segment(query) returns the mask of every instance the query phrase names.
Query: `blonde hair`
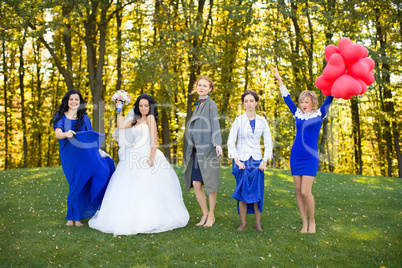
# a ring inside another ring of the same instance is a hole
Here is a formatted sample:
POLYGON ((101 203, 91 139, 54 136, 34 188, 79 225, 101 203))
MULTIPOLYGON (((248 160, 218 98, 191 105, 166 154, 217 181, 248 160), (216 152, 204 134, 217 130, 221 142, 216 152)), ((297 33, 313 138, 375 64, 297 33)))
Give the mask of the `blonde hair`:
POLYGON ((313 105, 313 106, 312 110, 315 111, 318 109, 318 98, 316 94, 312 91, 308 90, 304 90, 299 96, 299 108, 301 109, 300 105, 301 101, 305 99, 306 97, 310 97, 312 101, 313 105))
POLYGON ((197 90, 197 86, 199 81, 203 79, 207 81, 209 84, 211 89, 211 93, 213 91, 214 87, 213 81, 208 77, 206 76, 199 76, 199 77, 194 84, 194 88, 192 92, 191 91, 190 95, 194 94, 197 90))

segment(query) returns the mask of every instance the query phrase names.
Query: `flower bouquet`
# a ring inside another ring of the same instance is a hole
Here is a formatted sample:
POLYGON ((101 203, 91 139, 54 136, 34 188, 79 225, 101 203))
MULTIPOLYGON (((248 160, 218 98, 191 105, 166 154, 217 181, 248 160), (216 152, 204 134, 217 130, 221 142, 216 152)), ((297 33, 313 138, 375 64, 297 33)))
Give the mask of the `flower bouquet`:
POLYGON ((128 93, 124 90, 118 90, 113 94, 112 99, 114 102, 121 101, 122 103, 117 106, 117 108, 116 112, 119 113, 120 113, 122 108, 124 104, 126 104, 130 103, 131 99, 128 93))
POLYGON ((124 103, 130 103, 131 99, 128 93, 124 90, 118 90, 113 94, 112 99, 114 102, 118 101, 122 101, 124 105, 124 103))

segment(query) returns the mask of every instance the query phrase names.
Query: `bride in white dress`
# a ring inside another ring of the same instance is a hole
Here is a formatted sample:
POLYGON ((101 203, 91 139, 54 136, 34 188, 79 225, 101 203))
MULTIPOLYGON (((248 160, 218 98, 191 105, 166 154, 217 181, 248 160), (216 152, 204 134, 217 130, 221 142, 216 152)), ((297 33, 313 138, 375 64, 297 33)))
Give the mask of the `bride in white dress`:
POLYGON ((177 175, 161 151, 157 149, 157 129, 155 117, 157 116, 156 103, 150 95, 142 94, 137 100, 133 108, 124 119, 118 113, 117 120, 117 128, 114 135, 119 144, 119 155, 120 161, 109 183, 100 209, 88 223, 90 227, 106 233, 112 233, 116 235, 133 235, 139 233, 158 233, 186 226, 189 220, 189 215, 183 201, 181 188, 177 175))

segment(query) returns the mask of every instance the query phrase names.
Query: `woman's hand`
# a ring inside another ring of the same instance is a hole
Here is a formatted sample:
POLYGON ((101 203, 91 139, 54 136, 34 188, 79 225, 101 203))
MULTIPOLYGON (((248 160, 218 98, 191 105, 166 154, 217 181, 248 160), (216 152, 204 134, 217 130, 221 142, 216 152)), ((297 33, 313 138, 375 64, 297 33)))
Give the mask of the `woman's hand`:
POLYGON ((68 138, 72 138, 74 134, 75 136, 76 134, 74 131, 70 130, 66 132, 65 133, 66 137, 68 138))
POLYGON ((152 157, 150 157, 147 162, 148 162, 148 163, 151 168, 154 164, 154 158, 152 157))
POLYGON ((284 86, 284 83, 283 83, 280 75, 278 71, 277 66, 273 67, 271 65, 271 75, 272 73, 277 80, 278 80, 279 86, 284 86))
POLYGON ((239 168, 239 170, 245 169, 245 167, 244 163, 242 163, 237 157, 235 158, 234 159, 236 164, 239 168))
POLYGON ((271 65, 271 75, 272 73, 277 80, 281 80, 281 78, 277 68, 277 66, 273 67, 271 65))
POLYGON ((221 156, 222 154, 222 147, 219 145, 217 145, 216 148, 217 157, 221 156))
POLYGON ((262 171, 266 169, 267 163, 266 161, 262 161, 259 166, 259 169, 262 171))
POLYGON ((118 101, 115 102, 116 108, 120 107, 118 106, 122 107, 123 106, 123 102, 118 100, 118 101))
POLYGON ((110 155, 101 149, 99 147, 99 153, 102 158, 107 157, 112 158, 110 155))

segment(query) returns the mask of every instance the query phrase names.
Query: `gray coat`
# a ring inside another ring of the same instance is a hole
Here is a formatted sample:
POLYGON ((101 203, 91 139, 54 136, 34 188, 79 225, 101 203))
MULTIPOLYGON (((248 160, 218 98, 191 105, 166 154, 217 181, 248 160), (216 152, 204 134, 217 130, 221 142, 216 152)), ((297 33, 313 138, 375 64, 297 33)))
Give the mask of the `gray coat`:
POLYGON ((193 187, 191 178, 194 156, 194 151, 196 151, 199 165, 204 184, 207 194, 210 194, 216 191, 220 188, 220 160, 217 156, 215 147, 218 145, 222 146, 222 140, 218 116, 218 111, 216 103, 208 97, 200 107, 196 107, 192 116, 187 126, 185 136, 185 142, 187 143, 186 152, 184 152, 184 160, 185 164, 184 179, 187 192, 193 187))

